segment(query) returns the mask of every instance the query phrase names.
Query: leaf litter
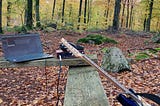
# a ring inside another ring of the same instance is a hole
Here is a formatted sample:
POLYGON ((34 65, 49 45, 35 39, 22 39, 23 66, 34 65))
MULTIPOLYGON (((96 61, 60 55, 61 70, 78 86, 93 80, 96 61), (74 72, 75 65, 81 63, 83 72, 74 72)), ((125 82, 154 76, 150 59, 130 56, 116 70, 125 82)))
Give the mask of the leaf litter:
MULTIPOLYGON (((60 75, 59 96, 57 93, 57 86, 59 67, 50 66, 52 67, 45 67, 41 68, 37 67, 12 68, 0 69, 0 105, 3 106, 56 106, 58 96, 60 97, 59 106, 63 106, 64 100, 66 81, 67 83, 67 74, 69 67, 67 66, 63 66, 61 76, 60 75)), ((137 61, 131 64, 132 71, 128 73, 128 71, 120 73, 108 73, 112 76, 118 80, 122 84, 126 87, 134 89, 137 92, 151 93, 155 94, 160 95, 160 56, 158 51, 157 58, 151 58, 143 60, 137 61)), ((153 48, 160 47, 160 45, 150 42, 146 45, 144 42, 150 38, 146 38, 139 36, 132 36, 123 34, 118 36, 113 34, 109 34, 105 32, 101 32, 101 33, 114 39, 118 41, 118 44, 113 44, 105 43, 100 45, 88 44, 82 44, 85 48, 85 54, 97 54, 99 64, 100 66, 103 55, 102 49, 115 46, 120 48, 127 58, 129 52, 132 53, 136 53, 146 48, 153 48)), ((56 31, 52 33, 47 33, 39 32, 42 40, 44 51, 51 54, 56 55, 55 52, 59 47, 59 43, 61 38, 63 37, 69 41, 76 43, 79 38, 82 38, 89 33, 78 33, 80 34, 64 31, 56 31), (64 34, 67 33, 67 35, 64 34)), ((117 94, 123 92, 117 88, 110 82, 104 76, 100 75, 103 86, 111 106, 121 106, 116 99, 117 94)), ((150 101, 149 101, 153 106, 157 106, 150 101)))

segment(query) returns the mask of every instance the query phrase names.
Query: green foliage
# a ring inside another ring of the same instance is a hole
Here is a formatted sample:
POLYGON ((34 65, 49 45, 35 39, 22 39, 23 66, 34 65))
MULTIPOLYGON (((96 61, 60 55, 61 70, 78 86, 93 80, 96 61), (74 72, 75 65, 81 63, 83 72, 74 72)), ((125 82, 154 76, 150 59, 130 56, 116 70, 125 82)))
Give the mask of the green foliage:
POLYGON ((104 53, 109 49, 105 47, 100 50, 104 53))
POLYGON ((27 28, 26 26, 14 26, 13 30, 18 33, 26 33, 28 29, 27 28))
POLYGON ((114 40, 110 38, 106 37, 102 36, 104 35, 96 34, 90 34, 88 35, 84 38, 79 39, 78 42, 87 43, 99 44, 106 43, 112 43, 116 44, 118 43, 114 40))
POLYGON ((160 51, 160 48, 155 48, 155 50, 160 51))
POLYGON ((143 52, 142 53, 138 53, 135 57, 136 60, 140 60, 147 59, 150 57, 147 53, 143 52))

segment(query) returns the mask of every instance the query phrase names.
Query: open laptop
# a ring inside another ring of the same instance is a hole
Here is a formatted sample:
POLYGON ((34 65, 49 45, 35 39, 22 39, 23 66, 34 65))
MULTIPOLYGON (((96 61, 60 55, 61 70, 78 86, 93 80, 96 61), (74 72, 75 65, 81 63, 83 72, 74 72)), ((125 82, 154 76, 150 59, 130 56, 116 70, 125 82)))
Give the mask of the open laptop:
POLYGON ((43 53, 43 50, 39 34, 24 34, 22 35, 8 35, 10 36, 6 35, 1 37, 2 45, 2 51, 3 49, 5 59, 11 62, 23 62, 37 59, 41 59, 53 57, 52 55, 47 54, 43 53))

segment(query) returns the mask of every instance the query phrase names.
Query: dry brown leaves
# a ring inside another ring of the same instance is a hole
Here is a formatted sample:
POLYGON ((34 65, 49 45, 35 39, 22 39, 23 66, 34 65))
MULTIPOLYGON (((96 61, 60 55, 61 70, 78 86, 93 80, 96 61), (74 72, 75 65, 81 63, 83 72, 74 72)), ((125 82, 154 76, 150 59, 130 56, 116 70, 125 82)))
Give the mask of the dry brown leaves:
MULTIPOLYGON (((57 94, 57 83, 58 77, 59 67, 49 67, 45 68, 33 67, 28 68, 16 68, 0 69, 0 105, 3 106, 55 106, 57 102, 58 95, 57 94)), ((147 93, 160 94, 160 59, 146 59, 148 60, 139 61, 133 64, 131 64, 132 70, 131 72, 115 73, 108 73, 115 78, 122 84, 128 88, 133 88, 137 92, 143 92, 147 93)), ((100 62, 103 54, 99 50, 105 47, 117 46, 122 50, 125 55, 127 54, 127 50, 133 50, 130 52, 137 52, 138 48, 155 47, 160 47, 160 45, 156 45, 151 43, 145 46, 144 41, 148 39, 140 37, 122 36, 107 35, 109 34, 103 32, 104 35, 109 36, 116 40, 120 43, 116 45, 110 44, 104 44, 96 46, 96 45, 83 44, 85 47, 86 54, 98 54, 99 60, 100 62)), ((55 55, 55 50, 58 49, 59 42, 61 37, 63 37, 69 41, 76 42, 80 38, 84 37, 87 34, 83 34, 76 36, 72 34, 74 33, 69 33, 66 37, 65 32, 57 32, 45 34, 41 32, 43 43, 44 51, 48 53, 55 55)), ((122 106, 117 102, 116 97, 120 92, 123 92, 117 88, 110 82, 104 77, 100 75, 103 85, 109 100, 110 106, 122 106)), ((62 106, 64 101, 64 95, 67 76, 68 67, 63 66, 61 75, 60 80, 59 93, 60 97, 59 106, 62 106)), ((160 57, 160 52, 157 57, 160 57)))

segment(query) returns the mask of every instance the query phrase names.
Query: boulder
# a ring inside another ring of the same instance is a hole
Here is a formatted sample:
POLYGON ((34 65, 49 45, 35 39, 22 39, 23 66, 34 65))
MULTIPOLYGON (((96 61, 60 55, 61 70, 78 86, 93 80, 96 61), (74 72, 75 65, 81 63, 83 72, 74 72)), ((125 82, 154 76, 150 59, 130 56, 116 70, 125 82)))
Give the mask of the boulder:
POLYGON ((112 48, 107 49, 103 57, 102 62, 102 66, 104 70, 114 72, 129 71, 130 71, 130 66, 127 60, 120 49, 116 47, 112 47, 112 48))

